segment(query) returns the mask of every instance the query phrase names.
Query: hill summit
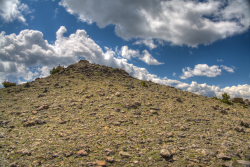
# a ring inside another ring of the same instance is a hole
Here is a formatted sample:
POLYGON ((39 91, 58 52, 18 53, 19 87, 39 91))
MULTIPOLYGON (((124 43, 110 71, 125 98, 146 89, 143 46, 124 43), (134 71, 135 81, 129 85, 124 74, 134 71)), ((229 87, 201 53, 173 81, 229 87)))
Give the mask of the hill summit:
POLYGON ((231 167, 240 166, 245 167, 250 165, 250 109, 240 104, 229 105, 217 100, 187 92, 171 87, 132 78, 125 71, 95 64, 91 64, 87 61, 83 60, 66 68, 61 67, 48 77, 39 79, 32 82, 7 88, 0 89, 0 166, 10 166, 14 167, 25 166, 104 166, 175 166, 179 167, 204 166, 222 166, 231 167))

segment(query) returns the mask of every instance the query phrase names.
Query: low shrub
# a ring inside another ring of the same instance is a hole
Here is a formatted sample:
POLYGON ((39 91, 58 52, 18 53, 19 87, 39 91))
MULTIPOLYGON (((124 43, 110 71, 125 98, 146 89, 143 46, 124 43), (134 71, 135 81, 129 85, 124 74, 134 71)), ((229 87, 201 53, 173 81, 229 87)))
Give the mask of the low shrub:
POLYGON ((64 70, 64 67, 59 65, 59 66, 53 68, 50 72, 51 75, 58 73, 63 70, 64 70))
POLYGON ((27 88, 31 87, 30 83, 28 82, 24 84, 24 87, 27 88))
POLYGON ((142 81, 141 84, 143 87, 148 87, 147 83, 144 81, 142 81))
POLYGON ((232 103, 230 99, 230 95, 226 94, 228 93, 224 93, 223 92, 221 101, 224 103, 231 105, 232 103))
POLYGON ((2 84, 5 88, 12 87, 12 86, 16 86, 16 83, 7 81, 4 81, 2 84))

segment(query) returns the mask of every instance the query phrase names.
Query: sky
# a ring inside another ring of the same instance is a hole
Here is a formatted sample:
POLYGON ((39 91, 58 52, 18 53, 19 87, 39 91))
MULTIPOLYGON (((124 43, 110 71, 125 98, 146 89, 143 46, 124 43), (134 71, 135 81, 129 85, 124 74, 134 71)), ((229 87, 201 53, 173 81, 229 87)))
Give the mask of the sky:
POLYGON ((60 64, 66 66, 77 62, 83 58, 93 63, 124 69, 133 77, 175 87, 187 91, 211 97, 220 97, 222 93, 226 92, 232 97, 241 97, 250 99, 250 0, 135 0, 28 0, 0 0, 0 82, 7 81, 15 82, 19 84, 34 80, 35 78, 48 76, 50 69, 60 64))

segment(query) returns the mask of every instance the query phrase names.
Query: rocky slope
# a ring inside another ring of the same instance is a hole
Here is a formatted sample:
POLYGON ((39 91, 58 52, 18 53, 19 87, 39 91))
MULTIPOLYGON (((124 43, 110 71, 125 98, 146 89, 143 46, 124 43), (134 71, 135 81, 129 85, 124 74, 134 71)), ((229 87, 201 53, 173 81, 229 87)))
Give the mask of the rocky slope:
POLYGON ((175 166, 179 167, 192 166, 209 166, 213 167, 222 166, 249 166, 250 156, 250 110, 239 104, 227 105, 218 100, 196 95, 170 87, 142 81, 132 78, 124 71, 103 66, 91 64, 86 61, 79 62, 46 78, 39 79, 30 83, 8 88, 0 89, 0 166, 49 166, 137 166, 175 166))

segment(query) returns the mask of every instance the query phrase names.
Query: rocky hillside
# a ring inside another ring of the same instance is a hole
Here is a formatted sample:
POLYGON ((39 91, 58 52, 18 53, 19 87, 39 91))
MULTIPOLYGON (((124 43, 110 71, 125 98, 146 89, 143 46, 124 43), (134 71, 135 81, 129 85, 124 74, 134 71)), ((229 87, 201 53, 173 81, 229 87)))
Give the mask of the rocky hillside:
POLYGON ((47 167, 56 166, 71 167, 86 166, 112 166, 116 167, 127 166, 137 166, 163 167, 167 166, 186 167, 206 166, 217 167, 221 166, 232 167, 240 166, 245 167, 250 166, 250 110, 240 104, 228 105, 217 100, 182 91, 175 88, 138 80, 131 77, 122 70, 91 64, 86 61, 80 61, 79 63, 72 65, 65 69, 61 69, 49 77, 36 80, 26 84, 0 89, 0 166, 22 167, 37 166, 47 167))

